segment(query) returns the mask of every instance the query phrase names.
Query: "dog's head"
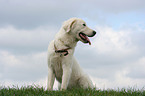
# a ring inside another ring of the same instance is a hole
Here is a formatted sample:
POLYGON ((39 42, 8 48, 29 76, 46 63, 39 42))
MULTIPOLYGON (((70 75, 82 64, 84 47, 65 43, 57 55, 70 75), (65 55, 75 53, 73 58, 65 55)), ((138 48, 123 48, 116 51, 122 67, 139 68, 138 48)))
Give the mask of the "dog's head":
POLYGON ((73 35, 75 39, 76 37, 76 40, 79 40, 83 42, 84 43, 89 43, 91 46, 91 43, 88 37, 93 37, 96 33, 96 32, 88 27, 87 26, 85 22, 86 21, 81 20, 83 19, 76 18, 72 18, 64 22, 63 27, 65 31, 69 34, 73 35))

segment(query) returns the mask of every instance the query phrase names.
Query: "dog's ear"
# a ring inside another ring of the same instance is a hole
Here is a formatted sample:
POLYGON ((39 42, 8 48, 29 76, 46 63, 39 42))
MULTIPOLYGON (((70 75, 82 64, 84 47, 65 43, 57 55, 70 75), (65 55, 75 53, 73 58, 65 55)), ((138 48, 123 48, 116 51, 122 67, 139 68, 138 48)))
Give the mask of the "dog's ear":
POLYGON ((71 30, 71 29, 76 21, 75 19, 73 20, 71 20, 64 22, 64 26, 63 27, 66 32, 70 32, 71 30))

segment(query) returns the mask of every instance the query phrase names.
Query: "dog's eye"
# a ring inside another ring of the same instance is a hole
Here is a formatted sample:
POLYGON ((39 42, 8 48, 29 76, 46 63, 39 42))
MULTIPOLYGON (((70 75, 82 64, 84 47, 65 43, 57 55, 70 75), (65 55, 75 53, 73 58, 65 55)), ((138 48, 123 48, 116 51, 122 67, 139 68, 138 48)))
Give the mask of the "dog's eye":
POLYGON ((86 26, 86 24, 83 24, 83 26, 86 26))

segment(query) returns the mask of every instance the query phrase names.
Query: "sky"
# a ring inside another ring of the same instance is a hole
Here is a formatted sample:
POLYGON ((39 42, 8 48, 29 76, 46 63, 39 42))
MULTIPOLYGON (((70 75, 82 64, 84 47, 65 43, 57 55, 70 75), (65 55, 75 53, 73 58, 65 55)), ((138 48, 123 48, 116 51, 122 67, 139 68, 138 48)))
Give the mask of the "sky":
MULTIPOLYGON (((70 18, 75 17, 82 18, 87 24, 90 28, 94 29, 98 33, 92 38, 90 38, 92 45, 85 44, 81 42, 78 42, 74 55, 82 68, 90 77, 94 85, 99 89, 108 89, 129 88, 144 89, 145 85, 145 19, 145 0, 79 0, 0 0, 0 86, 18 86, 37 85, 41 86, 46 87, 48 70, 47 67, 47 48, 50 42, 54 37, 61 27, 62 23, 66 20, 70 18)), ((57 89, 57 81, 54 85, 54 89, 57 89)))

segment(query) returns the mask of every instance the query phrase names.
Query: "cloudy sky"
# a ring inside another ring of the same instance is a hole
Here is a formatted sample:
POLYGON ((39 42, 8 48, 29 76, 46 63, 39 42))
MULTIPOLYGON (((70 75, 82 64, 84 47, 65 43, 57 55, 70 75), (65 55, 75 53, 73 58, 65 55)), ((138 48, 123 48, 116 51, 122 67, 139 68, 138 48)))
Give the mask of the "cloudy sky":
MULTIPOLYGON (((145 11, 145 1, 143 0, 81 0, 0 0, 0 86, 13 86, 11 85, 20 86, 32 85, 34 84, 46 87, 47 75, 47 48, 49 43, 53 38, 61 26, 62 22, 72 17, 77 17, 81 18, 86 21, 88 26, 93 29, 97 31, 97 35, 91 39, 92 45, 85 44, 78 42, 74 55, 86 73, 88 73, 96 87, 100 89, 106 89, 111 88, 115 89, 122 88, 130 88, 130 87, 142 89, 145 85, 145 11)), ((57 84, 56 82, 54 88, 56 88, 57 84)))

